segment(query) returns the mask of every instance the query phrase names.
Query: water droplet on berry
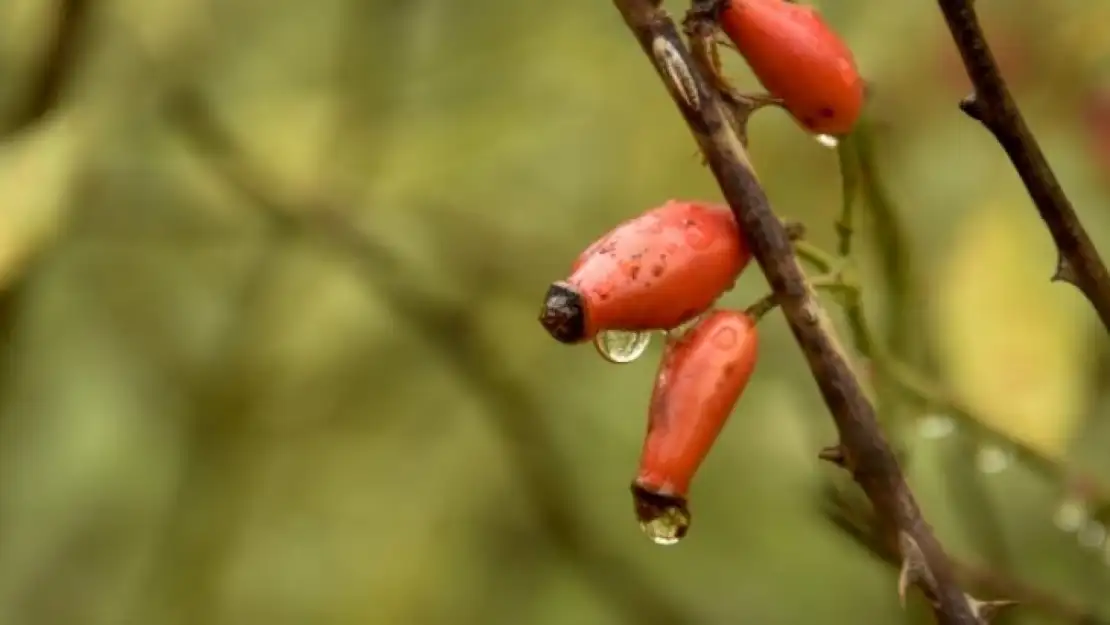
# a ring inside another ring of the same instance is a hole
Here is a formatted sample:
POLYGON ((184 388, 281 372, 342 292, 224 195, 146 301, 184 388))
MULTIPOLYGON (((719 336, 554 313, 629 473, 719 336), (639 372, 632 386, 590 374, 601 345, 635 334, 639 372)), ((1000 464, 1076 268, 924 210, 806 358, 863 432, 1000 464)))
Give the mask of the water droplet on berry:
POLYGON ((685 534, 685 530, 688 526, 688 519, 678 514, 661 517, 647 521, 640 521, 640 527, 646 536, 656 544, 662 546, 669 546, 674 545, 681 541, 685 534))
POLYGON ((648 332, 614 330, 598 332, 594 342, 595 348, 602 357, 609 362, 616 364, 625 364, 633 362, 643 355, 650 343, 652 333, 648 332))
POLYGON ((835 136, 824 134, 819 134, 815 136, 815 140, 824 147, 831 149, 835 149, 839 146, 839 141, 835 136))

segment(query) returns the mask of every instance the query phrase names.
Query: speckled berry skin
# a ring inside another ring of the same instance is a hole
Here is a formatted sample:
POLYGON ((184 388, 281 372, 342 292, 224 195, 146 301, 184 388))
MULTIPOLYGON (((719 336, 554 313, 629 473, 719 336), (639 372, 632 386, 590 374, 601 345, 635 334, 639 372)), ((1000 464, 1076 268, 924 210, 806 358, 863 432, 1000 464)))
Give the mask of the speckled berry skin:
POLYGON ((634 487, 655 495, 685 500, 692 480, 718 437, 753 373, 758 356, 759 344, 755 321, 743 312, 718 310, 710 313, 682 337, 668 343, 658 371, 649 409, 648 426, 634 487))
POLYGON ((540 316, 541 323, 556 340, 571 344, 591 340, 602 330, 642 331, 674 328, 704 312, 730 287, 752 258, 748 247, 727 206, 703 202, 672 200, 621 224, 589 246, 576 260, 567 279, 553 283, 549 289, 540 316))
POLYGON ((865 101, 865 82, 859 74, 852 52, 844 42, 824 21, 815 8, 781 0, 727 0, 719 14, 720 27, 734 44, 764 88, 772 95, 781 99, 786 108, 799 124, 811 133, 839 136, 849 134, 859 118, 865 101))

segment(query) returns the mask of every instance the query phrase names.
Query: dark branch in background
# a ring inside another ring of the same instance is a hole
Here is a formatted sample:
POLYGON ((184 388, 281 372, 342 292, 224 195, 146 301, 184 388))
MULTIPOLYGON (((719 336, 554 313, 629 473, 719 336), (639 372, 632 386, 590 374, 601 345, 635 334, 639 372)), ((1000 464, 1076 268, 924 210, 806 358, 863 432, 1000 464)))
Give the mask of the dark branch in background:
POLYGON ((1023 182, 1042 219, 1050 232, 1059 253, 1057 268, 1052 280, 1067 282, 1077 286, 1094 307, 1104 326, 1110 331, 1110 275, 1023 117, 1002 76, 984 35, 974 8, 974 0, 937 0, 974 88, 974 92, 959 103, 961 110, 987 128, 1005 151, 1023 182))
MULTIPOLYGON (((834 335, 831 326, 797 262, 786 231, 773 212, 753 170, 748 155, 725 116, 721 98, 707 77, 713 74, 704 57, 699 62, 693 58, 668 15, 654 0, 613 0, 617 8, 649 58, 688 125, 748 241, 752 253, 767 278, 834 418, 840 439, 838 447, 829 450, 824 456, 842 462, 867 495, 882 521, 887 538, 899 546, 904 561, 902 581, 915 583, 929 598, 938 622, 944 625, 977 625, 983 622, 955 580, 948 557, 925 520, 876 419, 874 408, 864 393, 834 335)), ((713 37, 711 29, 692 33, 696 41, 713 37)), ((689 24, 694 31, 699 21, 691 18, 689 24)))
MULTIPOLYGON (((1051 593, 1023 582, 971 564, 953 560, 952 568, 959 579, 975 591, 996 596, 1012 597, 1028 608, 1038 611, 1045 615, 1058 618, 1071 625, 1110 625, 1110 620, 1085 607, 1063 600, 1051 593)), ((853 501, 854 498, 830 485, 822 489, 820 506, 822 514, 846 534, 874 556, 895 567, 899 566, 899 557, 882 538, 876 521, 871 513, 862 502, 853 501)))
POLYGON ((233 135, 195 93, 171 94, 169 113, 172 123, 229 187, 237 191, 271 223, 288 232, 306 233, 326 243, 326 248, 352 263, 368 286, 380 292, 399 318, 411 324, 430 349, 435 349, 457 377, 467 383, 487 405, 487 412, 503 441, 532 508, 552 546, 578 568, 588 582, 627 622, 648 625, 680 625, 692 622, 692 615, 676 604, 636 566, 624 560, 583 524, 575 512, 575 497, 560 468, 566 465, 537 417, 545 411, 511 374, 491 361, 468 305, 420 288, 418 281, 406 280, 392 255, 360 231, 345 213, 324 201, 286 196, 274 191, 274 180, 248 160, 233 135))
POLYGON ((57 0, 57 14, 45 54, 19 108, 3 129, 3 136, 15 133, 38 122, 57 106, 78 62, 80 49, 86 32, 93 0, 57 0))

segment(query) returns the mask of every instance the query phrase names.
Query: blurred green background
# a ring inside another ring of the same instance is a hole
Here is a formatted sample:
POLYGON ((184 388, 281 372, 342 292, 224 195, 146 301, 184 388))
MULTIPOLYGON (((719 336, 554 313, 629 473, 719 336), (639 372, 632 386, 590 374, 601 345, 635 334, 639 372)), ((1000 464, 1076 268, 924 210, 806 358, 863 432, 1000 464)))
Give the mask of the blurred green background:
MULTIPOLYGON (((535 322, 543 293, 586 245, 619 221, 670 198, 720 198, 671 102, 609 1, 525 3, 502 0, 113 0, 95 3, 73 36, 79 45, 49 112, 21 124, 44 69, 61 4, 56 0, 0 1, 0 127, 9 127, 0 154, 0 625, 649 624, 929 622, 920 600, 898 607, 896 572, 843 529, 867 510, 843 475, 815 460, 818 447, 835 441, 827 411, 779 314, 767 318, 755 379, 693 486, 693 531, 678 547, 656 548, 636 528, 627 487, 636 467, 659 346, 628 367, 606 364, 589 348, 559 346, 535 322)), ((1047 282, 1056 261, 1049 237, 992 136, 955 109, 968 84, 934 2, 827 1, 820 8, 851 45, 872 86, 872 174, 895 209, 903 242, 893 241, 864 203, 858 235, 869 319, 948 397, 938 403, 882 392, 882 411, 927 516, 978 596, 1023 599, 1009 623, 1110 623, 1110 549, 1101 520, 1110 484, 1110 378, 1106 333, 1076 290, 1047 282), (912 289, 883 271, 894 257, 912 260, 912 289)), ((1110 257, 1110 108, 1103 103, 1110 80, 1110 3, 1071 0, 979 0, 977 4, 1015 94, 1097 245, 1110 257)), ((814 242, 831 247, 841 194, 836 157, 775 110, 754 118, 752 155, 777 211, 807 224, 814 242)), ((744 306, 767 290, 759 272, 749 270, 725 302, 744 306)), ((729 76, 748 88, 755 80, 733 59, 729 76)))

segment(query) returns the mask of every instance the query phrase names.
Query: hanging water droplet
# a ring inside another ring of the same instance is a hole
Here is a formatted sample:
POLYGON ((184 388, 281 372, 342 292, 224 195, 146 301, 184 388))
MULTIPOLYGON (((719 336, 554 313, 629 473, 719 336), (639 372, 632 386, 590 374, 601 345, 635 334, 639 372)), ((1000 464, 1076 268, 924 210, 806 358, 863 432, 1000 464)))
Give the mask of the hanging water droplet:
POLYGON ((685 498, 655 493, 634 483, 632 489, 635 510, 641 531, 657 545, 668 546, 677 544, 688 532, 692 520, 685 498))
POLYGON ((1085 524, 1078 534, 1077 539, 1079 543, 1082 547, 1094 549, 1101 548, 1107 537, 1107 531, 1105 526, 1096 521, 1092 521, 1085 524))
POLYGON ((830 149, 836 149, 839 144, 839 140, 833 136, 825 134, 819 134, 815 136, 815 140, 821 145, 830 149))
POLYGON ((981 472, 987 474, 996 474, 1001 472, 1008 468, 1013 462, 1013 453, 991 445, 983 445, 978 451, 976 459, 976 465, 981 472))
POLYGON ((1076 500, 1067 500, 1060 504, 1055 513, 1053 521, 1057 528, 1066 532, 1076 532, 1086 523, 1088 516, 1086 505, 1082 501, 1076 500))
POLYGON ((682 337, 696 326, 697 326, 704 316, 704 313, 694 316, 694 317, 679 325, 666 331, 667 338, 670 340, 676 340, 682 337))
POLYGON ((677 544, 684 537, 687 526, 685 519, 677 515, 669 515, 649 520, 640 522, 640 529, 656 544, 662 546, 669 546, 677 544))
POLYGON ((931 414, 922 418, 918 421, 917 428, 919 436, 928 439, 940 439, 951 435, 956 429, 956 421, 947 415, 939 414, 931 414))
POLYGON ((634 361, 644 354, 650 343, 651 337, 651 332, 635 332, 614 330, 599 332, 594 341, 595 348, 604 359, 615 364, 626 364, 634 361))

